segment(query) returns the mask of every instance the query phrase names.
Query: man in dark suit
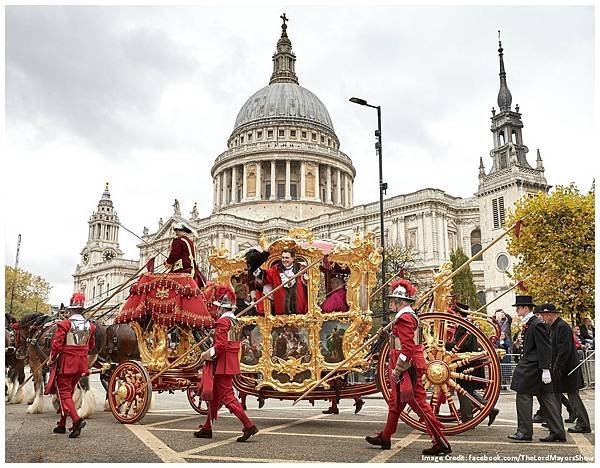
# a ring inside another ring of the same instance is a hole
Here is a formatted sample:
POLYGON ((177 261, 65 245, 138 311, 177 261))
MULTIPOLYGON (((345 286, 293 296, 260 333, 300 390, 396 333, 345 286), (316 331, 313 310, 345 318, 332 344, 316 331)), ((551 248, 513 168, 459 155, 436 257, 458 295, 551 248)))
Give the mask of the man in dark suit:
POLYGON ((551 372, 551 345, 549 329, 546 324, 533 313, 534 304, 531 296, 516 296, 515 306, 517 314, 521 320, 521 325, 524 330, 522 355, 515 369, 512 380, 511 389, 517 392, 516 399, 517 419, 518 425, 516 433, 507 437, 515 441, 531 441, 533 433, 532 411, 533 401, 533 396, 536 395, 546 417, 550 431, 550 435, 539 440, 545 442, 566 442, 565 433, 560 413, 560 404, 553 390, 551 372))
POLYGON ((562 393, 568 393, 568 399, 577 418, 577 424, 567 430, 571 433, 590 433, 591 431, 588 413, 579 395, 579 389, 585 387, 580 366, 572 374, 568 375, 578 365, 579 361, 572 336, 571 327, 558 316, 558 312, 554 304, 546 303, 540 306, 540 315, 546 324, 550 326, 552 350, 552 364, 551 371, 554 389, 558 399, 562 393))

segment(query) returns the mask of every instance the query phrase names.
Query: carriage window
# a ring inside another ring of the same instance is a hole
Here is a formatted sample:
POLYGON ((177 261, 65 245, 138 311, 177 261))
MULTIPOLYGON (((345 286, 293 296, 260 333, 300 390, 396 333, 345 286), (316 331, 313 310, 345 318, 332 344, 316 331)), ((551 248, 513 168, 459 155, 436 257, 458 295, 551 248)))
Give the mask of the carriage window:
POLYGON ((274 294, 271 302, 271 313, 276 315, 293 314, 303 314, 307 313, 308 307, 308 289, 307 276, 303 274, 294 278, 295 275, 307 264, 306 260, 296 255, 294 249, 284 249, 281 254, 280 258, 273 258, 269 267, 263 272, 264 276, 263 281, 263 293, 267 294, 275 288, 287 281, 286 285, 274 294))

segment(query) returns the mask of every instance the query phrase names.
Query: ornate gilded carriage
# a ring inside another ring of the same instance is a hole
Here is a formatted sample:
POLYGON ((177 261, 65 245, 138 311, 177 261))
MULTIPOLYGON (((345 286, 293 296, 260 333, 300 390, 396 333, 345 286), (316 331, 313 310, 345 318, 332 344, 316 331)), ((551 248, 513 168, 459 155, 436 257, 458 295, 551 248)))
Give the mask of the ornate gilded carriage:
MULTIPOLYGON (((372 320, 369 308, 369 292, 374 285, 381 258, 370 235, 363 239, 355 239, 352 245, 327 241, 315 240, 307 230, 293 229, 287 237, 276 240, 268 248, 270 256, 263 267, 269 267, 278 261, 284 248, 293 248, 296 252, 296 258, 303 264, 309 264, 322 259, 329 265, 329 270, 341 272, 346 277, 346 299, 349 311, 321 312, 320 304, 329 291, 325 282, 327 274, 322 262, 307 271, 306 277, 308 306, 306 314, 275 315, 271 309, 271 303, 266 300, 263 315, 244 316, 240 319, 244 326, 244 334, 240 355, 242 374, 235 382, 237 388, 244 394, 253 394, 268 397, 293 398, 319 380, 322 376, 363 344, 371 328, 372 320)), ((217 273, 219 283, 236 285, 242 283, 247 267, 244 255, 228 258, 226 249, 221 249, 209 258, 217 273)), ((367 349, 343 366, 342 372, 363 371, 370 364, 367 349)), ((324 383, 325 390, 332 386, 328 383, 324 383)))
MULTIPOLYGON (((269 245, 262 239, 260 244, 269 256, 261 268, 266 269, 278 263, 285 248, 294 248, 299 263, 311 266, 303 276, 306 285, 307 313, 276 315, 267 299, 259 310, 241 316, 242 336, 240 354, 241 374, 233 381, 243 402, 249 394, 264 398, 295 400, 348 357, 353 356, 307 396, 308 401, 352 398, 381 392, 388 401, 391 391, 388 380, 389 341, 383 337, 372 346, 357 352, 372 334, 373 314, 369 307, 382 257, 371 234, 353 240, 350 244, 317 239, 306 229, 292 229, 287 236, 276 240, 269 245), (329 279, 334 274, 345 279, 345 300, 348 310, 322 312, 321 305, 331 292, 329 279)), ((434 276, 434 285, 440 285, 426 305, 418 301, 413 308, 420 309, 420 337, 427 363, 424 381, 429 401, 448 434, 460 433, 477 425, 486 418, 496 403, 500 389, 499 351, 493 344, 500 334, 498 325, 484 314, 472 312, 468 319, 449 312, 451 282, 443 283, 451 272, 451 264, 445 263, 434 276), (474 351, 460 352, 466 336, 476 339, 474 351), (471 406, 472 419, 465 418, 458 407, 467 404, 471 406), (466 331, 458 341, 454 338, 460 326, 466 331)), ((141 360, 121 362, 111 377, 109 400, 114 415, 121 422, 130 423, 140 420, 148 409, 153 390, 186 389, 191 406, 198 412, 205 412, 196 389, 202 374, 199 349, 188 354, 200 338, 183 326, 176 347, 169 346, 168 327, 154 322, 144 327, 133 324, 141 360)), ((209 259, 216 273, 217 283, 250 290, 251 280, 244 252, 231 258, 226 249, 216 249, 209 259)), ((422 431, 426 428, 408 406, 400 416, 409 425, 422 431)))
MULTIPOLYGON (((275 315, 267 301, 263 315, 244 316, 240 319, 244 326, 245 332, 240 353, 241 373, 234 382, 243 401, 248 394, 260 397, 294 400, 361 346, 372 332, 373 314, 368 307, 382 258, 370 234, 363 239, 356 238, 349 244, 315 239, 308 230, 292 228, 288 236, 275 241, 268 246, 262 241, 263 248, 268 249, 269 257, 262 268, 270 267, 280 258, 283 249, 292 247, 301 263, 308 264, 320 259, 325 260, 308 271, 308 309, 306 314, 275 315), (343 272, 346 277, 346 298, 349 308, 347 312, 321 312, 320 304, 330 291, 327 285, 327 268, 343 272), (289 340, 298 340, 300 352, 290 351, 289 340)), ((420 309, 421 341, 425 346, 425 356, 428 366, 424 381, 429 400, 448 434, 460 433, 479 424, 494 407, 500 388, 500 368, 498 356, 493 343, 499 334, 498 326, 484 314, 472 313, 468 320, 448 312, 452 282, 448 282, 436 291, 431 300, 420 309), (459 353, 462 343, 447 346, 459 326, 467 330, 463 336, 475 337, 477 351, 459 353), (472 406, 472 419, 463 420, 456 400, 459 396, 472 406), (481 399, 473 397, 474 386, 481 399)), ((309 394, 308 400, 356 397, 381 392, 387 400, 391 391, 387 380, 389 351, 386 339, 360 352, 341 367, 337 373, 309 394)), ((243 282, 248 268, 243 254, 229 259, 226 249, 219 249, 209 259, 217 274, 219 283, 234 285, 243 282)), ((407 407, 400 417, 412 427, 425 431, 425 427, 407 407)), ((451 272, 451 264, 445 263, 434 277, 434 284, 442 283, 451 272)))

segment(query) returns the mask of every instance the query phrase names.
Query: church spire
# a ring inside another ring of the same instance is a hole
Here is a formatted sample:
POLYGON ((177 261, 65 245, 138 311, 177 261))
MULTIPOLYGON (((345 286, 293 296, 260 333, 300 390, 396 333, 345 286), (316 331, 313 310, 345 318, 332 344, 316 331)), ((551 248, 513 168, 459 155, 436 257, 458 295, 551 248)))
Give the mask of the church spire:
POLYGON ((499 77, 500 75, 500 88, 497 101, 501 112, 509 111, 511 110, 512 96, 508 88, 506 78, 506 74, 504 65, 503 54, 503 50, 502 45, 500 39, 500 31, 498 31, 499 44, 499 48, 498 50, 499 54, 500 70, 499 77))
POLYGON ((283 21, 281 26, 282 30, 281 37, 278 39, 276 52, 273 56, 273 72, 269 84, 290 82, 293 83, 298 84, 298 79, 295 70, 295 65, 296 57, 292 50, 292 45, 286 31, 287 30, 287 26, 286 22, 289 21, 284 12, 280 17, 283 21))

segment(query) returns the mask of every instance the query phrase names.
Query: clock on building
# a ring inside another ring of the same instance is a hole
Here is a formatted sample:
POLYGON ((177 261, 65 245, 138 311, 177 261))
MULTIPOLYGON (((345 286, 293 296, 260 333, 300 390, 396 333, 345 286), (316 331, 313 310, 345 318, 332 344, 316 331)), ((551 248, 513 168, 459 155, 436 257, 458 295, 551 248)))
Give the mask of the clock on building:
POLYGON ((106 249, 103 254, 103 258, 105 261, 109 261, 115 258, 115 253, 113 250, 109 249, 106 249))
POLYGON ((83 254, 82 258, 83 264, 88 264, 89 260, 89 252, 85 251, 83 254))

